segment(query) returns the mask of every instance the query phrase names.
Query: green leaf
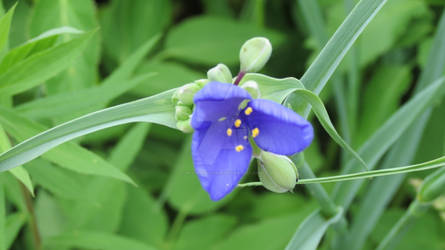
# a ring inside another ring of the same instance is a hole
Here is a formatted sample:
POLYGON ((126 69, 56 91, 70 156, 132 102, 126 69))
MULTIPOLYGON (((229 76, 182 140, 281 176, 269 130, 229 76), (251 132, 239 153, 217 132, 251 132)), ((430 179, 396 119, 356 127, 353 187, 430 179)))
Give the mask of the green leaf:
MULTIPOLYGON (((99 25, 96 19, 96 6, 93 0, 60 1, 46 0, 39 0, 33 6, 33 11, 30 20, 30 25, 29 30, 31 35, 35 36, 50 29, 67 26, 86 31, 97 29, 99 25)), ((98 67, 100 52, 100 37, 99 32, 93 34, 77 57, 73 59, 71 64, 62 72, 53 78, 48 80, 46 84, 46 90, 48 94, 71 91, 95 85, 98 74, 98 67)), ((73 34, 67 34, 62 35, 63 42, 73 38, 73 34)))
MULTIPOLYGON (((6 250, 6 242, 5 238, 6 228, 6 202, 3 184, 4 183, 0 184, 0 250, 6 250)), ((0 175, 0 180, 2 179, 0 175)))
POLYGON ((124 206, 121 223, 119 230, 120 234, 140 241, 153 246, 162 247, 164 238, 167 231, 168 223, 167 217, 164 211, 158 202, 145 191, 139 188, 129 187, 127 189, 128 194, 124 206))
POLYGON ((104 45, 107 54, 112 58, 118 62, 122 62, 140 46, 155 35, 162 32, 170 22, 172 18, 172 7, 170 1, 160 0, 135 0, 131 1, 123 0, 114 0, 102 11, 101 21, 103 29, 104 45))
MULTIPOLYGON (((22 166, 17 166, 19 167, 10 170, 10 173, 15 176, 18 180, 22 182, 32 195, 34 196, 34 191, 32 182, 28 173, 22 166)), ((0 123, 0 152, 4 152, 10 148, 11 146, 9 139, 6 134, 3 128, 0 123)))
POLYGON ((222 62, 229 65, 237 64, 239 60, 239 50, 245 41, 255 36, 263 36, 268 38, 274 47, 276 47, 283 42, 284 38, 279 32, 259 28, 254 25, 225 18, 206 16, 191 18, 184 22, 173 28, 167 37, 165 50, 160 54, 163 56, 186 60, 191 62, 209 65, 213 65, 222 62))
POLYGON ((14 12, 16 5, 14 5, 7 13, 0 18, 0 53, 5 49, 8 42, 10 28, 11 26, 11 22, 14 12))
MULTIPOLYGON (((16 110, 28 117, 36 119, 47 118, 52 119, 56 117, 60 120, 64 120, 65 117, 71 118, 85 114, 103 108, 113 99, 141 83, 146 81, 150 78, 155 81, 152 77, 155 76, 155 73, 147 73, 141 75, 130 80, 131 76, 146 54, 151 51, 159 39, 159 36, 155 36, 154 38, 145 43, 136 51, 117 69, 98 86, 72 92, 63 92, 35 100, 24 104, 17 107, 16 110), (94 95, 97 98, 89 98, 94 95)), ((154 71, 145 71, 152 72, 154 71)))
POLYGON ((281 79, 270 77, 262 74, 250 73, 245 75, 240 83, 240 87, 245 82, 251 80, 255 81, 258 84, 261 94, 260 98, 264 99, 268 99, 276 102, 281 104, 288 95, 297 89, 304 88, 303 84, 297 79, 292 77, 284 78, 281 79))
POLYGON ((72 60, 79 55, 86 43, 95 32, 89 32, 71 40, 63 43, 54 47, 35 54, 16 64, 0 75, 0 93, 7 95, 11 95, 19 93, 34 87, 65 69, 70 65, 72 60))
MULTIPOLYGON (((41 155, 51 149, 63 143, 83 135, 87 134, 110 127, 133 122, 149 122, 156 123, 175 128, 174 112, 174 108, 171 101, 171 97, 175 90, 171 90, 166 92, 150 97, 98 111, 84 116, 63 124, 39 134, 14 147, 0 156, 0 171, 4 171, 10 169, 27 162, 41 155)), ((115 177, 129 181, 129 179, 102 160, 98 160, 96 156, 74 144, 63 145, 61 149, 56 149, 46 155, 59 163, 62 161, 67 164, 70 169, 82 171, 85 173, 98 174, 115 177), (85 159, 92 160, 95 168, 84 162, 85 159), (62 156, 71 158, 72 164, 65 159, 62 156)), ((24 140, 44 129, 40 126, 32 125, 26 119, 13 114, 14 113, 4 108, 0 108, 1 112, 0 119, 0 123, 9 123, 7 130, 16 130, 16 133, 21 135, 19 139, 24 140), (28 125, 24 129, 28 130, 26 134, 18 129, 13 124, 18 124, 23 125, 23 123, 28 125)))
POLYGON ((124 237, 109 233, 98 232, 92 231, 73 231, 75 232, 64 233, 60 235, 56 236, 50 238, 44 242, 44 248, 53 248, 57 249, 64 248, 81 248, 103 250, 119 250, 126 249, 149 250, 154 250, 154 248, 138 241, 124 237))
POLYGON ((223 240, 225 235, 234 227, 237 221, 235 217, 221 214, 207 216, 196 220, 191 221, 184 225, 183 229, 181 231, 178 239, 174 246, 174 250, 202 249, 210 249, 214 244, 216 242, 223 240), (202 232, 205 232, 205 237, 202 237, 202 232))
POLYGON ((286 247, 286 250, 298 250, 296 249, 306 250, 317 249, 319 243, 329 227, 333 224, 338 222, 342 217, 343 212, 341 209, 334 217, 327 219, 324 216, 320 211, 321 210, 316 210, 300 224, 290 241, 286 247))
POLYGON ((312 64, 300 80, 305 84, 306 88, 319 94, 326 84, 329 79, 336 69, 347 52, 359 36, 387 1, 388 0, 361 0, 355 7, 330 39, 312 64))
MULTIPOLYGON (((130 178, 97 155, 85 149, 74 143, 67 143, 49 152, 42 157, 46 159, 70 170, 86 174, 98 175, 110 177, 126 181, 132 183, 130 178)), ((39 156, 55 146, 67 141, 67 136, 54 138, 49 136, 41 135, 15 146, 8 151, 0 155, 0 170, 5 171, 27 162, 39 156)), ((25 118, 15 114, 15 112, 6 108, 0 107, 0 122, 4 127, 6 131, 18 141, 24 140, 44 130, 46 127, 28 120, 25 118)))
MULTIPOLYGON (((440 97, 441 91, 445 78, 441 78, 416 95, 407 102, 382 125, 365 143, 358 151, 368 165, 369 169, 373 169, 378 161, 388 149, 410 126, 422 113, 427 108, 431 106, 438 97, 440 97)), ((358 181, 354 182, 341 182, 334 190, 334 194, 333 196, 337 203, 347 207, 350 203, 361 185, 363 181, 358 181)), ((348 161, 345 167, 345 173, 350 173, 355 172, 358 170, 354 159, 348 161)))
POLYGON ((17 212, 15 213, 7 216, 6 221, 6 233, 5 235, 6 249, 10 249, 15 240, 18 236, 22 228, 27 220, 27 216, 23 213, 21 212, 17 212))
POLYGON ((283 249, 291 236, 295 229, 295 225, 300 223, 304 218, 307 213, 306 212, 300 213, 297 210, 295 214, 271 219, 263 220, 259 222, 238 227, 229 235, 216 244, 213 248, 218 250, 245 249, 267 250, 274 249, 283 249))
POLYGON ((357 152, 355 152, 340 136, 335 129, 324 106, 322 101, 317 95, 310 91, 305 89, 295 89, 294 93, 296 97, 300 97, 304 99, 311 105, 314 112, 321 124, 325 130, 333 139, 338 144, 345 149, 355 157, 365 169, 367 169, 367 165, 357 152))

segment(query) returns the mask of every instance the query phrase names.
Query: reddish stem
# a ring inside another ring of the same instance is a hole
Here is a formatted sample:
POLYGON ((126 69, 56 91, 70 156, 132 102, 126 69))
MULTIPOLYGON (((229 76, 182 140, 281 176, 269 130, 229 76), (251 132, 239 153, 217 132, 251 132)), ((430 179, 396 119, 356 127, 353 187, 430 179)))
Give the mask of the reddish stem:
POLYGON ((234 85, 235 85, 237 86, 240 82, 246 73, 247 72, 240 71, 235 80, 234 85))

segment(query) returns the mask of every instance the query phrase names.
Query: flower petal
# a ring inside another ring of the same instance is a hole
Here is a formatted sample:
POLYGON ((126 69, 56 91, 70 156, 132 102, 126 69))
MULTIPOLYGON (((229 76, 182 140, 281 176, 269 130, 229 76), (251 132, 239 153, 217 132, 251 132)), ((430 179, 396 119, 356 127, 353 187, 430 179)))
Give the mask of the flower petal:
POLYGON ((226 130, 232 125, 227 121, 213 123, 206 128, 202 128, 194 132, 192 144, 192 154, 196 173, 203 187, 209 194, 211 199, 215 201, 220 200, 235 188, 247 170, 249 165, 252 153, 252 149, 248 141, 243 138, 247 135, 247 129, 240 129, 234 130, 232 135, 228 136, 226 130), (242 145, 238 148, 238 152, 235 148, 240 145, 242 145))
POLYGON ((310 145, 313 138, 313 129, 311 124, 303 118, 291 110, 273 101, 261 99, 256 99, 248 103, 248 107, 252 107, 252 112, 244 117, 246 119, 254 137, 256 144, 263 150, 282 155, 291 155, 295 153, 300 152, 310 145))
POLYGON ((194 98, 195 108, 192 116, 192 120, 191 124, 194 129, 197 129, 202 126, 205 126, 206 122, 214 122, 224 117, 233 117, 239 112, 238 107, 242 101, 251 98, 247 91, 239 87, 229 83, 211 82, 205 86, 200 91, 196 93, 194 98))

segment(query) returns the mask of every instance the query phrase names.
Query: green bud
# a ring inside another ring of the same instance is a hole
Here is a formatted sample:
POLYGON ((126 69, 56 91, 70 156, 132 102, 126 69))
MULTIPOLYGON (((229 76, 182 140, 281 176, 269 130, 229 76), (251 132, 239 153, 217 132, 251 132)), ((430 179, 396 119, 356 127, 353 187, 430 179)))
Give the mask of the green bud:
POLYGON ((242 84, 240 87, 246 90, 254 99, 262 97, 261 96, 260 92, 257 82, 253 81, 254 80, 249 80, 242 84))
POLYGON ((273 192, 279 193, 283 193, 291 190, 295 187, 298 177, 298 173, 296 168, 292 161, 288 157, 267 152, 262 151, 259 158, 258 172, 259 178, 262 183, 264 187, 273 192))
POLYGON ((189 119, 189 118, 192 113, 191 107, 179 104, 176 106, 175 107, 175 119, 178 121, 183 121, 189 119))
POLYGON ((220 63, 221 64, 219 64, 212 68, 207 72, 207 76, 210 81, 215 81, 225 83, 231 83, 232 81, 232 75, 229 68, 225 65, 220 63))
POLYGON ((198 85, 201 89, 202 88, 210 81, 207 79, 200 79, 193 82, 198 85))
POLYGON ((418 199, 421 201, 425 202, 429 202, 434 200, 445 193, 445 168, 441 168, 432 174, 427 177, 422 184, 419 190, 418 195, 418 199))
POLYGON ((183 121, 179 121, 176 123, 176 127, 181 131, 185 133, 189 133, 193 132, 193 128, 192 128, 190 123, 190 119, 188 119, 183 121))
POLYGON ((240 70, 242 72, 257 72, 262 69, 269 59, 272 52, 272 48, 271 44, 267 38, 261 37, 255 37, 245 42, 241 48, 240 53, 240 61, 241 65, 240 70))
POLYGON ((194 83, 188 83, 179 88, 173 96, 177 95, 176 96, 177 100, 181 102, 185 105, 192 105, 193 103, 193 98, 194 96, 201 88, 198 84, 194 83))

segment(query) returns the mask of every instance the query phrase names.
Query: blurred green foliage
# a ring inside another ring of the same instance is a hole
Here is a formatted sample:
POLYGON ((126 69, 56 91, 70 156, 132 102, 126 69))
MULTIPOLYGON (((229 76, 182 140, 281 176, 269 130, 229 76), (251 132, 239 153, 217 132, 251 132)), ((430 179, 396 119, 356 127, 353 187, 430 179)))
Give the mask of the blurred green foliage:
MULTIPOLYGON (((10 147, 44 130, 76 117, 105 107, 156 94, 204 77, 207 70, 218 63, 226 63, 234 73, 238 71, 238 52, 244 41, 254 36, 266 36, 275 48, 271 58, 263 72, 275 77, 300 77, 319 52, 318 38, 312 34, 300 1, 232 0, 102 0, 20 0, 14 8, 9 35, 0 32, 0 150, 5 151, 10 147), (31 68, 35 71, 25 71, 21 68, 31 68), (16 53, 5 56, 8 50, 16 53), (160 42, 154 42, 159 34, 160 42)), ((157 125, 137 124, 106 129, 65 144, 24 165, 25 172, 0 173, 0 249, 241 249, 283 249, 301 222, 320 206, 304 188, 298 187, 294 193, 274 194, 260 187, 238 189, 220 202, 211 202, 194 173, 190 149, 190 137, 175 130, 157 125), (137 185, 132 185, 122 172, 126 173, 137 185), (26 189, 35 190, 34 198, 26 189), (122 182, 105 176, 126 180, 122 182), (24 182, 25 188, 14 176, 24 182)), ((344 88, 353 81, 358 91, 357 102, 347 111, 355 110, 350 131, 345 131, 332 80, 321 96, 341 134, 348 133, 350 143, 357 149, 412 95, 421 70, 425 65, 445 2, 441 0, 390 0, 365 30, 338 69, 336 75, 344 88)), ((445 218, 439 209, 430 209, 416 221, 416 227, 411 227, 395 249, 445 249, 445 218)), ((363 249, 375 249, 416 195, 414 183, 430 173, 409 174, 407 181, 397 189, 388 206, 364 244, 363 249)), ((305 155, 318 177, 341 172, 340 166, 349 157, 326 134, 313 118, 316 129, 316 139, 305 155)), ((414 162, 421 162, 445 155, 445 101, 437 102, 419 143, 414 162)), ((327 34, 332 35, 349 12, 348 4, 356 2, 319 0, 327 34)), ((7 12, 15 4, 15 0, 2 0, 0 6, 0 30, 10 25, 7 12)), ((365 183, 347 215, 354 221, 369 183, 365 183)), ((334 238, 330 231, 320 247, 328 250, 334 238)), ((251 168, 244 180, 257 180, 255 168, 251 168)), ((351 95, 350 89, 344 92, 348 102, 351 95)), ((326 183, 325 188, 330 192, 334 186, 326 183)))

